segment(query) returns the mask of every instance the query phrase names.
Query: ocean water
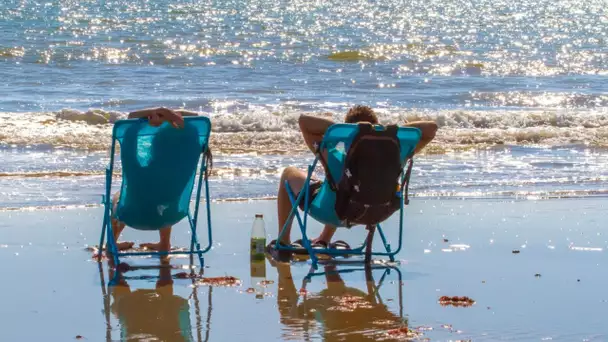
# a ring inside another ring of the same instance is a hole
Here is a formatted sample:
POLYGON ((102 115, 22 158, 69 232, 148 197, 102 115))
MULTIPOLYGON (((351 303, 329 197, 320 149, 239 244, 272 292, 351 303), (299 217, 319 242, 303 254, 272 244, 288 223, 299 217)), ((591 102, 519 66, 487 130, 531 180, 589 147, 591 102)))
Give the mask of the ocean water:
POLYGON ((437 1, 190 1, 5 1, 0 2, 0 151, 0 208, 60 205, 97 205, 103 189, 102 171, 107 162, 112 123, 134 109, 156 106, 183 107, 211 116, 213 124, 212 147, 217 154, 217 168, 211 180, 215 199, 274 197, 280 172, 286 165, 306 166, 305 149, 297 129, 297 116, 302 113, 329 113, 338 121, 353 104, 368 104, 376 109, 383 123, 426 119, 435 120, 441 128, 427 155, 417 158, 412 187, 414 196, 455 198, 482 197, 538 198, 606 195, 608 131, 608 13, 604 1, 475 1, 459 0, 437 1))

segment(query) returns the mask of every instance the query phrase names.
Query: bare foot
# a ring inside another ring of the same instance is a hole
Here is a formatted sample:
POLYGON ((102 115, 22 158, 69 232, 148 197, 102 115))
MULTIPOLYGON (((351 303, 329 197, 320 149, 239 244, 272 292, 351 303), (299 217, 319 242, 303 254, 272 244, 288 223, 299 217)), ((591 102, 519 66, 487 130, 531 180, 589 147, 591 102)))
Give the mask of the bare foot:
MULTIPOLYGON (((117 242, 116 245, 117 249, 119 252, 133 248, 134 244, 133 242, 117 242)), ((110 260, 112 260, 111 256, 113 256, 113 254, 108 245, 106 245, 106 256, 110 257, 110 260)))
POLYGON ((121 251, 131 249, 134 245, 134 243, 132 242, 120 242, 116 244, 118 251, 121 251))
POLYGON ((143 248, 156 251, 167 252, 170 250, 170 245, 164 245, 160 243, 144 243, 139 245, 141 246, 139 247, 143 248))

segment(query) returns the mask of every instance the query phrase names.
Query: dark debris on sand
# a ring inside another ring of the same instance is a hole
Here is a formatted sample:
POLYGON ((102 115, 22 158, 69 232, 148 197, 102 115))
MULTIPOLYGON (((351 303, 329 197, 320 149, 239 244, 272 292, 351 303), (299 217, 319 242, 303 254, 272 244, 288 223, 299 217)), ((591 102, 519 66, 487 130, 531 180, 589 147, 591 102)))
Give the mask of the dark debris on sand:
POLYGON ((409 340, 418 338, 422 336, 422 333, 408 328, 409 327, 402 327, 400 328, 392 329, 387 331, 386 334, 387 337, 394 338, 405 339, 409 340))
POLYGON ((213 286, 228 286, 226 287, 236 286, 240 285, 241 281, 237 278, 232 276, 210 277, 203 277, 203 276, 186 272, 175 273, 174 277, 178 279, 197 279, 199 284, 213 286))
POLYGON ((439 298, 439 300, 440 305, 445 306, 465 307, 469 307, 476 303, 475 302, 474 300, 468 297, 464 296, 460 297, 456 296, 451 297, 449 296, 443 296, 439 298))

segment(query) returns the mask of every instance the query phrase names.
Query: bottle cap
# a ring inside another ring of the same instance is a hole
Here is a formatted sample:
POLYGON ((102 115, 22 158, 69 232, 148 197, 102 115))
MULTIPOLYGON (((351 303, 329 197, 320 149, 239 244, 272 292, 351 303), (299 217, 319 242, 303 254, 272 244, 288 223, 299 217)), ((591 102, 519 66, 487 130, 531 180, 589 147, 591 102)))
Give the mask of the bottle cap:
POLYGON ((256 214, 255 217, 258 218, 263 218, 263 214, 256 214))

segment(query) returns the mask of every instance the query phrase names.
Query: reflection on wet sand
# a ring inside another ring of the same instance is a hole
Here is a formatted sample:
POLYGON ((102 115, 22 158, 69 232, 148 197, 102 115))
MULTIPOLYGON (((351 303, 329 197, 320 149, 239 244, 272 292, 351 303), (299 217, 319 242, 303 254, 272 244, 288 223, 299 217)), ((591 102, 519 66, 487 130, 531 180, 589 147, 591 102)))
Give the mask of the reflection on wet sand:
POLYGON ((193 289, 189 299, 173 293, 173 277, 171 273, 172 268, 168 258, 161 258, 160 266, 144 268, 149 269, 158 269, 158 278, 153 289, 131 289, 125 274, 120 272, 115 273, 114 269, 109 265, 108 269, 111 286, 105 287, 102 266, 100 262, 100 273, 104 298, 104 308, 107 326, 106 341, 112 341, 112 335, 111 314, 120 322, 120 341, 169 341, 174 342, 207 341, 209 337, 209 323, 211 311, 211 286, 209 290, 206 335, 203 340, 200 308, 198 294, 198 287, 193 281, 193 289), (190 297, 195 303, 196 326, 196 339, 193 333, 190 316, 191 316, 190 297))
MULTIPOLYGON (((277 299, 281 323, 286 327, 282 337, 286 340, 309 340, 312 335, 320 336, 324 341, 374 341, 408 337, 407 319, 403 319, 401 291, 401 279, 399 279, 399 314, 392 313, 379 295, 378 290, 390 270, 384 266, 384 274, 377 285, 372 277, 372 268, 350 269, 338 270, 335 265, 326 265, 323 272, 308 275, 305 279, 302 288, 298 291, 295 286, 291 273, 291 265, 276 263, 278 274, 278 294, 277 299), (354 271, 365 271, 367 291, 347 286, 340 274, 354 271), (306 284, 313 281, 317 277, 324 277, 326 288, 318 293, 314 293, 306 291, 306 284)), ((400 277, 399 271, 394 269, 395 273, 400 277)))
MULTIPOLYGON (((280 323, 283 327, 280 339, 303 341, 313 340, 334 341, 381 341, 419 337, 408 328, 408 320, 403 315, 402 283, 401 274, 398 268, 376 265, 368 266, 346 267, 328 264, 318 272, 292 277, 293 264, 277 263, 271 260, 278 273, 277 300, 280 323), (382 286, 390 291, 398 290, 398 296, 393 303, 397 308, 389 307, 379 293, 382 286), (347 273, 358 273, 365 276, 365 281, 357 280, 352 284, 343 276, 347 273), (299 289, 295 284, 303 284, 299 289)), ((203 286, 208 292, 206 313, 202 313, 198 297, 201 293, 202 271, 195 273, 193 266, 187 275, 184 271, 172 275, 172 271, 183 268, 171 264, 168 258, 161 258, 160 265, 151 266, 119 267, 120 273, 108 264, 109 284, 106 288, 103 263, 99 263, 106 327, 106 341, 167 341, 176 342, 209 341, 212 306, 211 297, 214 286, 203 286), (181 296, 174 292, 174 278, 192 280, 192 291, 190 295, 181 296), (206 322, 200 319, 205 316, 206 322), (144 274, 136 273, 143 270, 144 274)), ((272 280, 264 279, 261 283, 263 287, 272 284, 272 280)), ((259 299, 272 297, 255 296, 259 299)))

